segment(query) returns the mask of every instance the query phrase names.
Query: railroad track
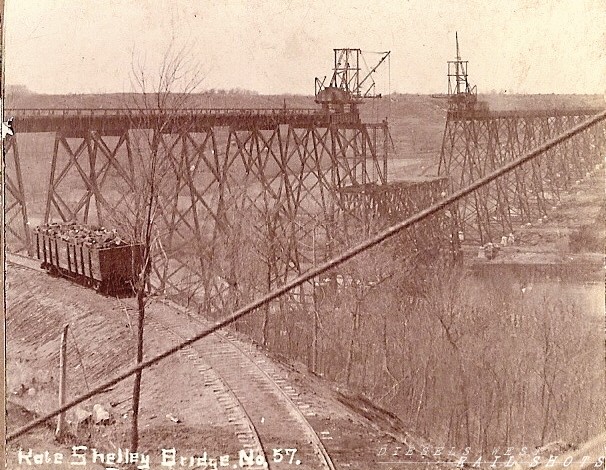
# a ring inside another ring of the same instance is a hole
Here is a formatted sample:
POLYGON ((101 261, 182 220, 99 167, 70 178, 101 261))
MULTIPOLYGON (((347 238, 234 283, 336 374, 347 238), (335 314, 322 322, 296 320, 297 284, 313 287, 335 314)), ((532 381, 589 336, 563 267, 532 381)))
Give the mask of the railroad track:
MULTIPOLYGON (((195 347, 191 346, 179 351, 181 356, 191 361, 198 371, 204 378, 204 385, 210 388, 226 416, 229 423, 233 425, 237 439, 242 449, 248 452, 252 451, 254 456, 260 456, 263 463, 268 461, 256 427, 241 402, 225 382, 208 363, 204 361, 195 347)), ((183 338, 174 331, 174 325, 170 327, 164 322, 158 322, 154 320, 146 320, 158 333, 163 334, 168 333, 180 342, 183 338)), ((255 469, 269 468, 265 465, 255 463, 248 468, 255 469)), ((135 311, 133 308, 125 307, 127 311, 135 311)))
MULTIPOLYGON (((243 451, 254 458, 246 468, 256 469, 286 468, 292 464, 301 469, 336 469, 321 439, 333 439, 326 431, 319 436, 306 418, 316 415, 312 404, 288 382, 285 373, 266 360, 265 355, 251 345, 247 347, 230 332, 220 331, 180 351, 181 356, 188 360, 203 377, 205 386, 211 389, 228 421, 234 428, 235 435, 243 451)), ((154 299, 157 307, 152 315, 147 316, 146 323, 160 334, 172 336, 176 342, 185 340, 201 330, 210 327, 212 323, 198 316, 188 315, 185 309, 169 301, 154 299)), ((6 261, 43 273, 37 260, 22 255, 7 253, 6 261)), ((122 307, 134 313, 134 307, 129 306, 119 298, 122 307)))
MULTIPOLYGON (((213 389, 220 403, 231 410, 238 403, 243 410, 234 424, 240 428, 249 430, 247 434, 237 435, 250 444, 248 448, 261 446, 263 457, 269 468, 282 466, 288 462, 303 468, 336 470, 334 465, 320 437, 306 418, 315 415, 312 404, 304 399, 300 392, 290 385, 283 373, 267 361, 264 355, 254 347, 247 348, 231 333, 223 331, 205 338, 204 342, 193 344, 183 355, 195 364, 213 389), (286 453, 285 449, 296 449, 295 453, 286 453), (219 384, 212 378, 212 374, 217 377, 219 384), (282 449, 276 456, 274 449, 282 449), (229 390, 229 396, 225 396, 224 390, 229 390), (281 460, 284 464, 280 465, 275 460, 281 460), (206 378, 210 370, 211 376, 206 378)), ((156 315, 152 321, 160 331, 168 331, 179 340, 185 340, 195 332, 210 327, 212 323, 198 316, 185 315, 186 310, 169 301, 161 301, 164 307, 181 315, 156 315)), ((323 434, 324 439, 331 437, 323 434)))

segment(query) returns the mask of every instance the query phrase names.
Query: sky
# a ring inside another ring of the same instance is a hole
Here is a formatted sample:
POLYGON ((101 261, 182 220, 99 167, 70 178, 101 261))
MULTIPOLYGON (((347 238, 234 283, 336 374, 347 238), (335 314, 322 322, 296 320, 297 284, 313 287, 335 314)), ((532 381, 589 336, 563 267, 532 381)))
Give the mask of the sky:
POLYGON ((455 30, 458 34, 463 59, 468 60, 470 81, 481 92, 534 93, 606 93, 606 0, 322 0, 5 0, 5 33, 6 83, 23 85, 38 93, 93 93, 133 91, 132 64, 139 64, 147 77, 156 77, 168 50, 187 50, 187 72, 200 72, 203 77, 200 89, 248 89, 264 94, 314 94, 314 77, 331 76, 333 48, 361 48, 369 67, 381 57, 370 52, 391 51, 390 58, 376 75, 378 92, 423 93, 446 93, 446 62, 455 57, 455 30))

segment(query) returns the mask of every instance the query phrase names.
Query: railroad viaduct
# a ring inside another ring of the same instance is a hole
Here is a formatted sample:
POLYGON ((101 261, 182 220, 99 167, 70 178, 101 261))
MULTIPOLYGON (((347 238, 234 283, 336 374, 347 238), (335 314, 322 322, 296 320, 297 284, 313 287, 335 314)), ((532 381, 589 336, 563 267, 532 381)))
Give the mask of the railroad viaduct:
MULTIPOLYGON (((87 223, 124 227, 124 219, 136 215, 137 197, 150 173, 144 162, 151 154, 159 156, 154 175, 160 210, 158 220, 162 228, 161 246, 154 266, 156 286, 163 291, 183 292, 195 285, 203 285, 204 305, 217 308, 227 307, 221 303, 236 288, 241 290, 230 297, 241 298, 253 278, 266 280, 265 291, 336 253, 339 249, 363 237, 397 217, 413 213, 435 201, 446 188, 443 177, 420 182, 390 182, 389 175, 388 123, 363 123, 357 113, 332 114, 315 109, 233 109, 145 110, 137 113, 127 110, 9 110, 16 135, 5 141, 7 169, 7 242, 10 250, 33 250, 28 224, 31 211, 27 203, 27 188, 32 184, 22 172, 19 154, 19 136, 29 133, 54 132, 54 145, 48 149, 48 186, 41 218, 44 222, 77 220, 87 223)), ((444 220, 418 229, 403 243, 435 248, 444 240, 444 220)))
MULTIPOLYGON (((158 291, 197 301, 206 311, 228 309, 282 284, 381 228, 411 215, 475 181, 597 113, 597 109, 559 109, 503 112, 489 110, 468 82, 467 61, 461 60, 457 38, 457 59, 448 62, 448 107, 437 177, 422 180, 394 181, 390 178, 390 162, 395 156, 387 122, 362 122, 358 107, 366 98, 375 96, 372 74, 390 55, 384 52, 378 64, 365 75, 358 66, 363 58, 360 49, 334 49, 334 70, 329 84, 316 78, 315 102, 322 106, 311 109, 154 109, 141 105, 126 109, 8 109, 5 115, 12 116, 15 135, 5 140, 7 245, 11 250, 32 252, 27 188, 39 182, 28 181, 22 171, 19 150, 20 135, 50 132, 55 138, 38 151, 49 167, 47 193, 35 219, 45 222, 74 220, 120 228, 122 232, 136 235, 145 204, 155 206, 156 236, 153 281, 158 291)), ((506 175, 402 235, 387 248, 393 256, 434 265, 437 258, 456 258, 461 243, 481 244, 499 240, 520 225, 545 217, 549 208, 557 204, 560 194, 602 162, 606 148, 606 126, 602 120, 531 162, 506 175)), ((296 304, 315 301, 314 284, 291 294, 296 304)))
MULTIPOLYGON (((127 110, 11 110, 15 135, 5 140, 7 248, 11 251, 34 251, 28 232, 31 209, 26 191, 38 182, 20 170, 19 139, 30 133, 51 132, 54 136, 49 152, 48 186, 40 219, 45 222, 77 219, 87 223, 135 227, 142 205, 141 195, 152 194, 158 211, 154 266, 154 288, 191 308, 196 305, 212 318, 241 307, 262 294, 283 285, 315 264, 329 259, 349 245, 411 215, 491 173, 596 113, 593 109, 509 113, 471 110, 467 113, 448 110, 438 177, 423 181, 391 181, 387 123, 363 123, 355 113, 331 114, 319 110, 150 110, 136 115, 127 110), (151 159, 159 165, 152 172, 147 164, 151 159), (157 184, 150 194, 149 183, 157 184)), ((495 240, 518 224, 537 219, 583 176, 601 166, 606 148, 606 125, 603 117, 536 158, 451 205, 384 245, 381 250, 409 261, 416 270, 422 262, 435 266, 436 257, 423 258, 424 250, 451 257, 456 242, 495 240)), ((279 334, 281 320, 293 318, 293 308, 312 316, 323 279, 316 278, 273 302, 272 328, 279 334)), ((315 370, 315 360, 305 357, 314 338, 299 337, 296 325, 289 325, 295 333, 287 341, 299 341, 290 352, 315 370)))
MULTIPOLYGON (((152 290, 213 318, 235 310, 382 229, 412 215, 513 160, 597 112, 592 109, 510 112, 448 110, 438 176, 425 180, 391 181, 388 123, 363 123, 357 113, 329 113, 319 110, 149 110, 135 114, 127 110, 80 110, 11 110, 15 135, 5 140, 6 182, 6 243, 9 251, 36 252, 29 234, 32 209, 28 204, 27 189, 36 183, 20 170, 19 139, 28 133, 53 132, 53 145, 44 151, 48 159, 48 187, 37 217, 42 222, 75 220, 118 228, 121 233, 135 235, 146 200, 152 193, 156 208, 152 290), (149 166, 150 154, 157 165, 149 166)), ((316 318, 326 294, 341 287, 376 284, 393 275, 393 269, 409 274, 411 294, 420 279, 447 263, 460 262, 462 245, 497 242, 523 224, 538 222, 578 180, 601 166, 606 150, 606 125, 602 120, 535 159, 409 229, 384 245, 370 269, 338 272, 304 283, 270 304, 255 322, 238 324, 238 328, 262 344, 268 344, 315 367, 317 326, 293 325, 293 335, 280 336, 291 318, 316 318), (376 272, 381 259, 389 261, 387 271, 376 272)))
MULTIPOLYGON (((138 237, 143 212, 152 206, 155 213, 153 288, 168 297, 212 314, 235 310, 336 255, 349 246, 475 182, 600 112, 590 108, 501 112, 483 107, 467 83, 466 64, 457 55, 455 87, 451 89, 437 176, 423 180, 392 181, 389 162, 397 156, 390 144, 388 122, 363 122, 355 105, 310 109, 7 109, 4 114, 13 118, 14 135, 4 139, 6 247, 12 252, 35 252, 30 233, 32 221, 51 222, 75 220, 117 228, 127 236, 138 237), (42 204, 34 208, 27 192, 40 183, 22 170, 20 139, 39 133, 52 134, 51 145, 39 150, 38 157, 48 163, 47 188, 42 204)), ((535 158, 414 226, 382 247, 389 254, 415 266, 456 259, 461 243, 483 244, 542 218, 576 182, 603 165, 606 148, 606 121, 602 119, 535 158)), ((325 280, 316 279, 288 292, 272 306, 286 316, 291 308, 304 308, 306 313, 316 311, 317 291, 325 280)), ((246 436, 252 447, 262 447, 251 431, 246 436)), ((335 80, 341 78, 335 49, 335 80)), ((353 97, 359 94, 360 76, 353 97)), ((327 95, 336 95, 332 84, 327 95)), ((194 351, 186 351, 198 360, 194 351)))
MULTIPOLYGON (((127 194, 135 189, 141 172, 136 168, 143 151, 162 153, 162 215, 168 234, 164 247, 167 253, 181 241, 205 243, 204 234, 226 231, 230 211, 247 208, 255 213, 255 231, 273 241, 264 258, 274 280, 282 279, 328 257, 341 244, 379 228, 376 221, 404 217, 437 200, 449 184, 451 190, 461 188, 598 112, 592 108, 519 111, 448 110, 437 178, 430 181, 391 182, 389 175, 390 148, 388 122, 364 123, 357 113, 329 113, 316 109, 191 109, 187 110, 67 109, 7 110, 6 115, 14 117, 15 134, 4 142, 6 169, 6 207, 7 245, 14 251, 31 250, 27 197, 28 180, 20 169, 19 135, 31 133, 54 133, 54 145, 39 156, 48 160, 48 185, 42 217, 44 222, 78 219, 86 223, 106 224, 112 216, 128 205, 127 194)), ((454 233, 461 231, 465 240, 475 242, 497 241, 517 225, 538 220, 558 201, 560 195, 602 162, 606 140, 603 122, 556 147, 542 158, 474 194, 447 214, 452 227, 446 230, 443 220, 426 235, 443 243, 454 233)), ((171 268, 165 267, 159 277, 162 286, 171 285, 171 268)))

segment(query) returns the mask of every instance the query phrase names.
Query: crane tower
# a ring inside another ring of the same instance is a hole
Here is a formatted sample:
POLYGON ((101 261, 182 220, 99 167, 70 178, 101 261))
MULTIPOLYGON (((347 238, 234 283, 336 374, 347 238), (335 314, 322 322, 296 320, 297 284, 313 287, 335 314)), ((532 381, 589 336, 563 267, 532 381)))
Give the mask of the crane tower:
POLYGON ((362 51, 354 48, 345 48, 341 49, 334 49, 334 63, 333 72, 330 82, 326 85, 326 75, 322 80, 315 78, 315 102, 321 104, 324 109, 330 112, 341 113, 347 112, 352 113, 357 113, 357 107, 366 98, 380 98, 381 94, 376 94, 376 85, 372 76, 379 67, 390 55, 390 51, 381 53, 381 58, 375 66, 368 70, 362 51))
POLYGON ((487 110, 487 104, 477 100, 477 89, 475 85, 471 86, 468 79, 468 61, 461 59, 458 38, 458 33, 455 33, 456 45, 456 56, 454 61, 448 61, 448 98, 450 111, 472 111, 487 110))

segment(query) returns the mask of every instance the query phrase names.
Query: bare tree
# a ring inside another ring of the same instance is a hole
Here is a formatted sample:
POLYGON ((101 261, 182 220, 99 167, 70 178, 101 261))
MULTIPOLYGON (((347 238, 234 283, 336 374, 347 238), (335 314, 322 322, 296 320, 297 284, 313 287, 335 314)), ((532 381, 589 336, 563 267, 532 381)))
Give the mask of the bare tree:
MULTIPOLYGON (((133 52, 132 71, 132 88, 135 93, 128 105, 128 118, 130 122, 130 149, 129 154, 131 177, 131 190, 127 201, 121 201, 120 210, 116 210, 113 215, 114 222, 140 246, 140 260, 137 264, 138 276, 134 288, 138 309, 136 363, 142 363, 144 354, 144 330, 146 306, 153 282, 153 275, 162 259, 166 263, 168 257, 163 247, 163 240, 172 230, 170 213, 175 211, 178 197, 175 193, 174 182, 181 178, 183 154, 176 151, 175 146, 181 135, 187 132, 188 116, 184 111, 203 79, 200 66, 190 60, 191 47, 176 48, 172 44, 165 53, 157 72, 151 74, 143 61, 136 60, 133 52)), ((142 372, 138 372, 134 378, 132 404, 131 451, 136 452, 139 441, 138 427, 142 372)))

